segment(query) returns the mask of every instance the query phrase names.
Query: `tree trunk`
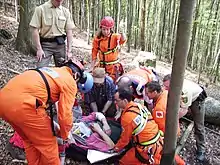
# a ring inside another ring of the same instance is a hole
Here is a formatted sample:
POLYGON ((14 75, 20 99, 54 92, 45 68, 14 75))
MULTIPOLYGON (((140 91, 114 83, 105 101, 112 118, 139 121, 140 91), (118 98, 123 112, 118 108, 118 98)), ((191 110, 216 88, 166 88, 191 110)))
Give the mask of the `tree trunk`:
POLYGON ((128 8, 127 12, 128 10, 127 14, 129 19, 127 20, 128 26, 127 25, 128 29, 127 33, 128 39, 128 43, 127 41, 128 48, 127 52, 128 52, 130 53, 132 41, 132 31, 133 17, 133 5, 131 1, 132 0, 128 0, 128 8))
POLYGON ((97 13, 97 22, 99 23, 102 18, 100 17, 101 15, 100 10, 101 12, 100 7, 100 0, 97 0, 97 10, 98 8, 97 13))
POLYGON ((106 8, 105 4, 105 0, 102 0, 102 19, 105 15, 105 8, 106 8))
POLYGON ((168 47, 169 51, 170 60, 174 59, 173 58, 173 52, 172 54, 173 46, 173 42, 175 41, 174 37, 175 25, 176 11, 176 1, 174 0, 172 0, 172 6, 171 4, 172 8, 171 6, 172 10, 171 14, 170 18, 171 16, 170 29, 171 27, 170 32, 170 37, 169 35, 170 39, 170 43, 168 47))
POLYGON ((153 53, 155 49, 154 48, 156 35, 155 31, 156 33, 156 26, 157 28, 156 23, 157 19, 156 15, 157 17, 157 12, 156 14, 158 5, 158 0, 154 0, 153 6, 153 10, 152 17, 153 21, 152 19, 153 22, 151 26, 150 37, 149 35, 150 40, 150 44, 148 48, 148 49, 151 53, 153 50, 153 53))
POLYGON ((90 4, 91 6, 90 0, 86 0, 87 6, 87 40, 88 46, 90 43, 90 4))
MULTIPOLYGON (((217 24, 218 26, 217 22, 215 25, 213 22, 212 26, 212 30, 211 35, 212 36, 210 49, 210 53, 212 54, 214 54, 213 49, 215 38, 216 34, 215 36, 215 31, 217 31, 217 24)), ((219 1, 217 1, 215 13, 214 20, 218 21, 217 20, 218 14, 218 11, 220 3, 219 1)), ((212 68, 211 73, 215 73, 213 72, 215 71, 217 62, 215 62, 215 64, 212 68)), ((213 57, 214 55, 211 56, 213 57)))
POLYGON ((147 23, 145 28, 146 34, 145 32, 146 36, 145 34, 145 40, 147 51, 151 52, 149 51, 151 51, 151 46, 150 48, 151 42, 151 35, 150 35, 152 30, 151 29, 152 26, 150 22, 150 15, 151 9, 151 5, 153 1, 154 0, 150 0, 149 2, 148 0, 148 7, 147 5, 146 9, 148 12, 147 11, 146 21, 147 23))
POLYGON ((109 4, 110 16, 114 15, 113 14, 112 9, 112 0, 109 0, 109 4))
POLYGON ((217 63, 217 67, 215 72, 215 76, 213 82, 214 83, 216 83, 217 77, 219 76, 219 72, 220 58, 220 49, 217 55, 218 58, 217 63))
POLYGON ((19 21, 18 18, 18 0, 14 0, 15 2, 15 18, 17 22, 19 21))
POLYGON ((179 14, 179 3, 178 3, 176 8, 175 15, 174 20, 175 18, 173 28, 173 40, 172 44, 173 42, 171 49, 171 51, 172 55, 171 55, 173 59, 175 47, 176 41, 176 36, 177 26, 177 22, 179 14))
POLYGON ((119 26, 120 22, 119 21, 120 11, 120 7, 121 3, 120 5, 120 0, 117 0, 117 11, 116 24, 115 29, 116 27, 116 31, 118 34, 119 30, 119 26))
POLYGON ((180 105, 180 99, 182 88, 187 57, 190 41, 191 28, 192 22, 193 12, 195 4, 195 0, 182 0, 180 3, 180 10, 178 22, 177 37, 174 56, 172 70, 171 87, 169 91, 168 98, 166 118, 165 138, 164 143, 163 153, 160 165, 172 165, 173 163, 175 152, 176 147, 177 137, 178 117, 178 113, 180 105))
POLYGON ((138 38, 139 34, 138 36, 139 32, 139 22, 140 8, 140 2, 141 1, 137 0, 136 1, 135 5, 136 4, 135 8, 136 6, 135 10, 136 8, 135 21, 135 38, 134 49, 137 49, 138 45, 139 36, 138 38))
POLYGON ((96 31, 96 23, 97 25, 96 20, 96 0, 92 0, 92 8, 93 6, 92 11, 92 23, 93 33, 93 37, 95 35, 96 31))
POLYGON ((143 5, 141 9, 142 16, 141 17, 141 29, 140 34, 141 32, 140 37, 140 42, 141 50, 144 51, 145 51, 145 33, 146 19, 145 21, 146 15, 146 0, 143 0, 143 5))
POLYGON ((32 39, 31 34, 29 27, 29 23, 32 17, 34 11, 34 7, 36 6, 35 0, 34 2, 32 1, 20 0, 20 21, 17 35, 16 42, 16 50, 17 50, 25 54, 34 53, 35 53, 35 49, 32 43, 32 39))
POLYGON ((200 62, 198 74, 198 83, 200 82, 201 74, 203 70, 206 66, 205 66, 207 55, 208 50, 210 43, 210 36, 208 35, 207 34, 209 30, 209 24, 212 17, 210 16, 212 16, 212 12, 214 4, 214 0, 211 4, 208 20, 209 21, 205 20, 205 24, 204 27, 206 27, 203 31, 202 35, 201 36, 200 42, 202 46, 201 45, 201 50, 199 47, 199 49, 197 49, 202 51, 198 54, 200 54, 199 57, 200 62))
POLYGON ((164 9, 162 10, 161 25, 162 29, 161 27, 161 33, 160 37, 161 35, 160 44, 160 54, 159 59, 161 59, 161 58, 164 53, 163 48, 164 50, 164 45, 165 33, 165 29, 166 23, 165 25, 166 19, 166 13, 165 15, 166 11, 166 2, 164 5, 164 9))
MULTIPOLYGON (((192 36, 190 46, 190 48, 187 60, 188 65, 192 63, 193 54, 194 46, 195 41, 196 33, 198 23, 197 19, 198 21, 199 14, 200 4, 201 0, 197 0, 198 2, 196 6, 196 10, 194 20, 195 20, 193 24, 192 36)), ((190 67, 192 67, 191 65, 190 67)))

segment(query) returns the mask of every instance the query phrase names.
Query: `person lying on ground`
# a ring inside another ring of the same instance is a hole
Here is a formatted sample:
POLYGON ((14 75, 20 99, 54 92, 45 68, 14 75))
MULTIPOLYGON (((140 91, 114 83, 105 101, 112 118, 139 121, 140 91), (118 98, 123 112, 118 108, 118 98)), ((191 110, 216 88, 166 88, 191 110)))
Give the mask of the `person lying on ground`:
MULTIPOLYGON (((102 113, 98 112, 94 112, 87 116, 82 116, 81 118, 75 119, 74 120, 73 126, 70 132, 71 136, 69 134, 69 138, 67 142, 67 143, 61 139, 63 138, 57 137, 58 145, 59 143, 59 147, 60 159, 62 156, 62 162, 64 161, 65 157, 65 149, 69 147, 73 143, 78 146, 86 150, 89 149, 94 149, 105 152, 109 150, 114 147, 114 142, 112 141, 116 141, 119 137, 120 133, 119 133, 118 137, 115 138, 113 134, 111 129, 105 117, 102 113)), ((22 140, 16 132, 15 132, 13 137, 10 140, 11 145, 18 147, 22 150, 24 146, 22 145, 23 141, 22 140)), ((55 130, 59 132, 59 126, 56 122, 55 126, 55 130)))

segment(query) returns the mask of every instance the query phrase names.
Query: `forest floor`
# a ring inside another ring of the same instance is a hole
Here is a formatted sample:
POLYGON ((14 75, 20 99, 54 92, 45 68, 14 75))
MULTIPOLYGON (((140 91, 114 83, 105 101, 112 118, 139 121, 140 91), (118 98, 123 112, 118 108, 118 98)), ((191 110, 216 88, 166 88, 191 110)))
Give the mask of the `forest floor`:
MULTIPOLYGON (((36 60, 35 56, 23 54, 15 50, 15 40, 18 28, 18 24, 13 17, 0 11, 0 29, 5 29, 9 31, 13 36, 13 38, 5 42, 4 45, 0 45, 0 87, 3 87, 8 81, 10 79, 15 76, 17 72, 22 72, 30 68, 34 68, 36 65, 36 60)), ((209 129, 206 129, 206 155, 209 162, 205 163, 212 165, 220 165, 220 135, 220 127, 206 123, 206 125, 209 129), (211 129, 215 131, 216 133, 209 130, 211 129)), ((9 139, 13 134, 13 130, 10 125, 1 120, 0 121, 0 156, 0 165, 17 164, 23 164, 14 162, 11 156, 6 151, 5 147, 9 139)), ((86 33, 82 32, 75 28, 74 32, 73 53, 79 58, 83 58, 88 61, 91 54, 91 45, 88 45, 86 39, 86 33)), ((192 131, 184 147, 181 151, 180 154, 183 158, 188 164, 193 165, 200 164, 195 162, 195 138, 193 132, 195 131, 192 131)), ((161 61, 157 61, 156 70, 162 75, 170 73, 171 69, 171 64, 166 63, 161 61)), ((132 50, 131 54, 126 52, 124 48, 121 53, 121 61, 124 63, 131 63, 134 58, 137 54, 137 51, 132 50)), ((217 99, 220 99, 220 87, 213 84, 209 84, 207 91, 208 95, 217 99)), ((197 72, 186 70, 186 78, 197 81, 198 77, 197 72)), ((81 164, 79 165, 86 164, 85 162, 75 162, 69 159, 65 162, 68 164, 81 164)), ((181 129, 183 133, 189 123, 185 122, 181 122, 181 129)), ((209 80, 205 76, 202 76, 203 84, 209 83, 209 80)))

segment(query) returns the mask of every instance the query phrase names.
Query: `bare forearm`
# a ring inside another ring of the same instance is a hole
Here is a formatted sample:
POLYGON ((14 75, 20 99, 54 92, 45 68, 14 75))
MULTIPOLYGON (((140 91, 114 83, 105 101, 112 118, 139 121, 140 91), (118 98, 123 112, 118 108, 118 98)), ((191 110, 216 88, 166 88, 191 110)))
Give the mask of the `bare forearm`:
POLYGON ((104 131, 100 130, 99 132, 98 130, 98 133, 102 138, 109 146, 110 148, 114 148, 115 144, 114 143, 110 138, 104 131))
POLYGON ((105 113, 111 105, 112 103, 112 101, 107 101, 106 104, 105 104, 103 109, 102 112, 105 113))
POLYGON ((67 30, 67 52, 71 52, 72 48, 73 39, 72 30, 67 30))
POLYGON ((98 112, 97 104, 94 102, 93 101, 90 105, 90 109, 91 108, 93 112, 98 112))
POLYGON ((39 30, 36 28, 32 27, 31 29, 32 31, 32 35, 35 45, 37 49, 37 50, 41 50, 42 49, 40 41, 39 30))
POLYGON ((101 121, 103 125, 108 125, 106 118, 103 118, 101 121))

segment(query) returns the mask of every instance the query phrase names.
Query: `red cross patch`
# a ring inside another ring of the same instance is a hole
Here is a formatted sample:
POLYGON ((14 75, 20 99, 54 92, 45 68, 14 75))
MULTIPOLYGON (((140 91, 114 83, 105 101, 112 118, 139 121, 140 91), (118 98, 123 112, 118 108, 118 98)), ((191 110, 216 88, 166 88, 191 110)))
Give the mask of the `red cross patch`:
POLYGON ((161 111, 156 111, 156 118, 163 118, 164 116, 163 112, 161 111))

